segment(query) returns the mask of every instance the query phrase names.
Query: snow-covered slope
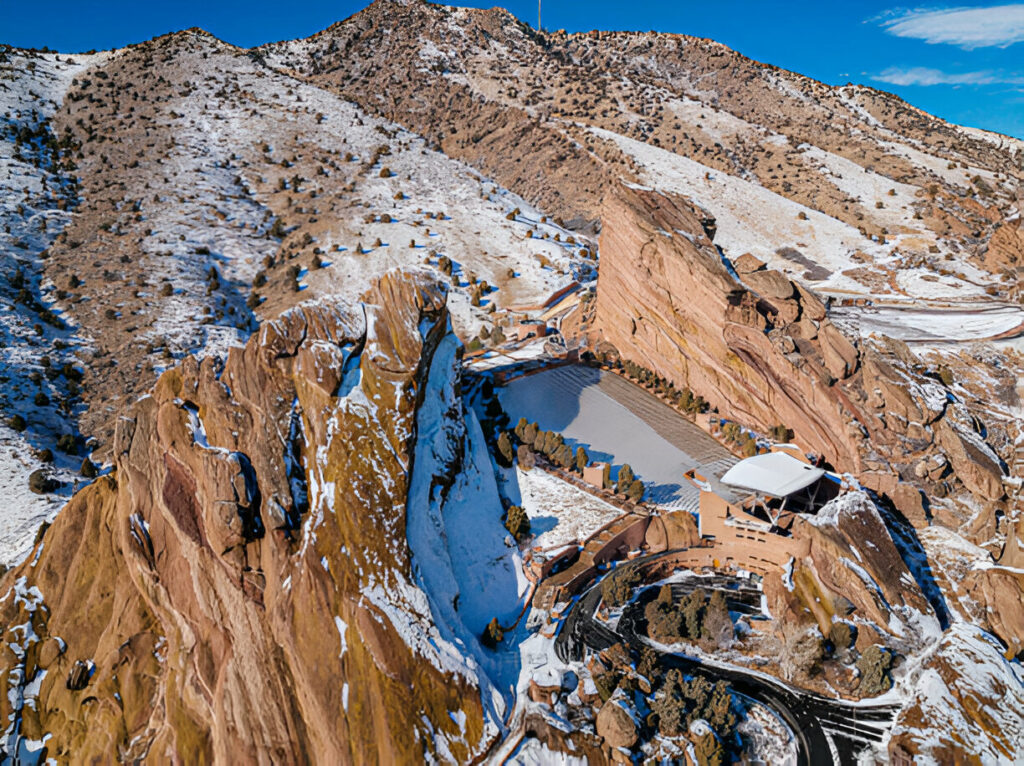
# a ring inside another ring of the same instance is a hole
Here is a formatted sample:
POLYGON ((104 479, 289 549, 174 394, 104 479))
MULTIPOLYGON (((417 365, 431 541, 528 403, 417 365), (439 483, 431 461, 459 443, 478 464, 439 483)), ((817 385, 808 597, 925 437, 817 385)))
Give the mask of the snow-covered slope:
MULTIPOLYGON (((479 638, 494 617, 506 628, 514 624, 523 608, 528 590, 518 549, 502 525, 503 508, 484 435, 472 409, 464 406, 456 392, 458 340, 450 334, 435 353, 426 394, 417 420, 417 446, 409 493, 407 531, 417 582, 427 594, 434 619, 446 641, 458 646, 478 672, 482 697, 497 724, 505 719, 514 699, 511 693, 519 673, 519 660, 514 638, 496 652, 483 647, 479 638)), ((519 626, 515 634, 520 639, 525 628, 519 626)))
POLYGON ((59 107, 73 78, 108 59, 110 54, 63 56, 12 51, 0 53, 0 212, 0 302, 0 492, 6 500, 0 514, 0 565, 11 565, 29 550, 40 524, 53 516, 76 484, 82 457, 64 454, 56 445, 60 435, 77 436, 73 385, 68 375, 61 372, 64 365, 81 365, 76 352, 85 341, 63 322, 42 294, 46 284, 42 276, 45 253, 72 217, 77 191, 69 170, 58 154, 49 122, 59 107), (29 490, 29 475, 41 469, 61 487, 39 494, 29 490))
POLYGON ((964 622, 955 622, 941 640, 910 667, 897 689, 906 699, 892 736, 896 741, 912 741, 921 752, 916 763, 931 764, 947 763, 959 754, 969 753, 985 766, 1020 762, 1020 745, 1024 738, 1024 672, 1019 663, 1006 660, 997 641, 976 627, 964 622), (978 710, 985 710, 984 716, 977 717, 978 710))
POLYGON ((778 271, 824 292, 900 299, 975 298, 985 295, 979 282, 986 277, 971 264, 961 264, 965 277, 947 275, 937 276, 901 252, 903 240, 919 251, 935 244, 934 234, 923 227, 907 226, 914 221, 912 188, 870 173, 855 163, 816 148, 807 148, 802 156, 845 193, 862 201, 889 205, 890 225, 898 232, 884 244, 836 218, 772 192, 756 182, 728 174, 681 155, 596 127, 593 132, 614 142, 641 165, 643 183, 657 189, 684 194, 715 216, 717 227, 715 242, 731 260, 749 252, 778 271), (866 284, 864 266, 875 276, 866 284), (894 189, 894 197, 881 189, 894 189), (894 282, 885 276, 891 272, 894 282))

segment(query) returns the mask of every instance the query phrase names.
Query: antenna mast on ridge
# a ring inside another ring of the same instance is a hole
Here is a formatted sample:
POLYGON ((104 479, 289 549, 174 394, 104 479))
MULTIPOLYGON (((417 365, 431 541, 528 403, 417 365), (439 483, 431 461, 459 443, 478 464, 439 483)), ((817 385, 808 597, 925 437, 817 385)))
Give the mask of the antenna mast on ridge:
POLYGON ((541 29, 541 4, 542 0, 538 0, 538 22, 537 27, 538 33, 541 29))

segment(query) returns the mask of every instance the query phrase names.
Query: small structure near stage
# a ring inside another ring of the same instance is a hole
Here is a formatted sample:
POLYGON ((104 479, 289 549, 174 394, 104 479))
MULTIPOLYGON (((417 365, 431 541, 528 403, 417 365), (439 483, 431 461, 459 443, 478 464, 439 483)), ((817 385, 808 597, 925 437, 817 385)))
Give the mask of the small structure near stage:
POLYGON ((584 481, 593 486, 602 489, 610 486, 610 464, 606 462, 593 462, 583 468, 582 475, 584 481))
POLYGON ((520 323, 512 325, 509 329, 509 336, 516 341, 522 341, 534 336, 540 338, 546 336, 548 331, 548 326, 546 322, 534 321, 525 321, 520 323))

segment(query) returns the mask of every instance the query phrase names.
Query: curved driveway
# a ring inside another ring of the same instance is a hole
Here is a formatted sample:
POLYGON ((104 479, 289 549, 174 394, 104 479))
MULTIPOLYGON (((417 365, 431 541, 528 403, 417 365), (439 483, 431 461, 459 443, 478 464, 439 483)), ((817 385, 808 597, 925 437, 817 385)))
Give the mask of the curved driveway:
MULTIPOLYGON (((785 721, 796 737, 799 766, 833 765, 854 766, 857 762, 857 754, 867 744, 880 742, 893 720, 898 707, 889 705, 857 706, 790 687, 778 680, 734 666, 725 667, 708 665, 693 657, 658 651, 663 666, 682 670, 689 675, 703 675, 712 680, 727 680, 734 690, 768 706, 785 721)), ((599 652, 619 642, 636 649, 648 646, 636 626, 642 615, 635 601, 624 610, 616 631, 594 618, 601 599, 600 583, 595 583, 573 605, 556 639, 555 650, 561 661, 582 661, 585 647, 599 652)))

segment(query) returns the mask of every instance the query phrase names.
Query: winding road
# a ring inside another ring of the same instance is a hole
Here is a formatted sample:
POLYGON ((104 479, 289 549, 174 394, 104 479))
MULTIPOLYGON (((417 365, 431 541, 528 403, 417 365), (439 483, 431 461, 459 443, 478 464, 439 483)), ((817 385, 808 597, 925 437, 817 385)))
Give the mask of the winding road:
MULTIPOLYGON (((858 753, 867 745, 880 742, 893 723, 898 707, 890 705, 854 705, 793 688, 771 677, 734 666, 710 665, 695 657, 658 651, 663 666, 682 670, 689 675, 705 675, 710 681, 727 680, 734 690, 769 707, 786 722, 796 738, 799 766, 856 766, 858 753)), ((636 650, 648 645, 636 624, 644 619, 636 601, 626 607, 615 631, 594 616, 602 598, 599 583, 595 583, 574 604, 556 639, 555 652, 563 662, 582 661, 585 649, 600 651, 620 642, 636 650)))

